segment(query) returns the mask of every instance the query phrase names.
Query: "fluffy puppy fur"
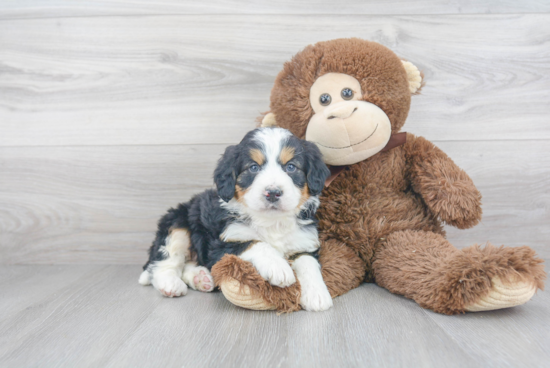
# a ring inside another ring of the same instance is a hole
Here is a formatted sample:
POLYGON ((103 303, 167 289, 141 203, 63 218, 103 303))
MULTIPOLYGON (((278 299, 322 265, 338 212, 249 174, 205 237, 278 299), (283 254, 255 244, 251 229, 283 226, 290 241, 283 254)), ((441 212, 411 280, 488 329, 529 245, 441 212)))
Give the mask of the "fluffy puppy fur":
POLYGON ((319 243, 315 213, 320 204, 318 197, 330 172, 323 162, 319 149, 312 143, 298 139, 285 129, 277 128, 260 128, 248 133, 238 145, 228 147, 219 162, 213 176, 217 190, 208 190, 195 196, 189 201, 169 210, 159 221, 156 237, 149 251, 149 258, 138 281, 145 286, 151 284, 164 295, 170 297, 185 295, 188 287, 202 291, 212 291, 214 286, 209 269, 226 254, 231 254, 251 263, 262 277, 274 286, 286 287, 296 283, 296 276, 302 288, 301 306, 307 310, 326 310, 332 306, 332 299, 323 280, 317 257, 319 243))

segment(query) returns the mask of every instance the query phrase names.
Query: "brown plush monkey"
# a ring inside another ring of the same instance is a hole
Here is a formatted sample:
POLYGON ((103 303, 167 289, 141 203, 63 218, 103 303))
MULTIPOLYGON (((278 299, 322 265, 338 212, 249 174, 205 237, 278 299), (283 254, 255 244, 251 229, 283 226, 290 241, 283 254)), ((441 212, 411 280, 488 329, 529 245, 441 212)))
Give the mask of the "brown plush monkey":
MULTIPOLYGON (((412 63, 400 59, 390 50, 379 44, 359 39, 339 39, 308 46, 286 63, 276 79, 271 95, 271 111, 263 120, 264 125, 278 125, 318 145, 333 173, 322 195, 318 213, 321 244, 320 260, 324 279, 333 297, 339 296, 367 281, 414 300, 423 307, 440 313, 449 314, 505 308, 525 303, 540 289, 546 276, 542 262, 529 247, 506 248, 487 245, 484 249, 476 245, 460 250, 451 245, 445 238, 444 223, 463 229, 476 225, 481 219, 481 196, 470 178, 447 155, 426 139, 407 133, 399 133, 407 118, 412 94, 417 94, 422 86, 422 75, 412 63)), ((299 284, 284 289, 273 287, 259 276, 251 265, 234 256, 226 256, 212 269, 215 280, 229 300, 238 305, 253 309, 276 309, 280 311, 299 310, 299 284)))

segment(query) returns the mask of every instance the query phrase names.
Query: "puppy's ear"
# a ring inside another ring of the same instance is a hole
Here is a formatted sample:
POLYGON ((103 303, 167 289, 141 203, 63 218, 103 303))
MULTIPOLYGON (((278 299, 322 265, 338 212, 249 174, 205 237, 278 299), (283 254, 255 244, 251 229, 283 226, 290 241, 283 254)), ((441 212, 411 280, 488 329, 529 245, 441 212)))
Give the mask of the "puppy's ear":
POLYGON ((236 160, 237 146, 230 146, 226 148, 225 152, 219 160, 214 173, 214 179, 219 197, 226 202, 230 201, 233 197, 235 193, 236 177, 236 160))
POLYGON ((311 195, 319 195, 324 187, 325 180, 330 176, 330 171, 322 159, 322 155, 318 147, 313 143, 307 141, 303 141, 303 144, 307 160, 306 179, 309 189, 311 195))

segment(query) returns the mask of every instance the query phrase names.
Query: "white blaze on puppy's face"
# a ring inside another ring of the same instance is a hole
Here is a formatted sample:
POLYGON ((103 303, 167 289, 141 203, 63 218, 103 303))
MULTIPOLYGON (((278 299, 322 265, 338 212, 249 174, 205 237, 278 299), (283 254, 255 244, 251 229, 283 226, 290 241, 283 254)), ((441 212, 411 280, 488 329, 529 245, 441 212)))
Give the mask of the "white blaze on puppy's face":
POLYGON ((301 195, 301 189, 296 186, 292 179, 283 169, 285 162, 280 162, 293 150, 285 148, 285 144, 291 135, 288 131, 281 129, 264 129, 258 131, 254 137, 255 143, 259 144, 261 153, 263 154, 264 159, 257 173, 252 184, 246 190, 242 198, 248 208, 255 211, 277 214, 279 212, 285 212, 294 211, 300 203, 301 195))

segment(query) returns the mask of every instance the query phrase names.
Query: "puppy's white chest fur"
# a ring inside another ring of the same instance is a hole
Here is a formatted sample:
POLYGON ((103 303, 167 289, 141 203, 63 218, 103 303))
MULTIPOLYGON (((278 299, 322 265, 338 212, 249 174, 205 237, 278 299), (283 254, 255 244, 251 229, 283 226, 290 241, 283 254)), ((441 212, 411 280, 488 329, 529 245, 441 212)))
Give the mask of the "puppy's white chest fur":
POLYGON ((283 256, 288 256, 296 253, 307 252, 313 252, 318 249, 319 245, 318 233, 316 227, 300 227, 298 221, 301 221, 294 216, 269 219, 254 219, 245 223, 237 222, 230 224, 227 228, 221 235, 221 239, 227 242, 238 241, 238 242, 257 241, 267 243, 283 256))

